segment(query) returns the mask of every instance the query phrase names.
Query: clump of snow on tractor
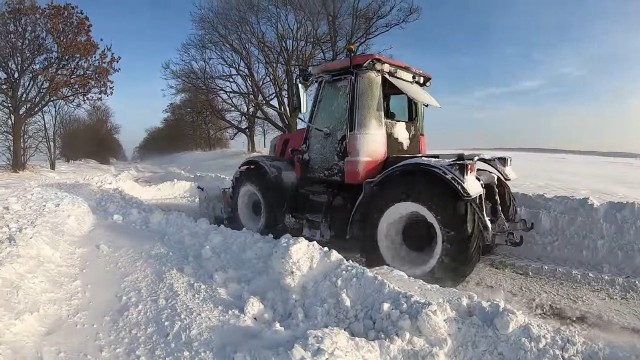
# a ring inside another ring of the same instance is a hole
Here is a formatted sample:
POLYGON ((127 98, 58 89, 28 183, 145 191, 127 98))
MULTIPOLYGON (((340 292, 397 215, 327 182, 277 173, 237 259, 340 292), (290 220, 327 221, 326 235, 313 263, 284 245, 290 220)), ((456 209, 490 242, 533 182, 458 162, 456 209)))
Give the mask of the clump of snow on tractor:
POLYGON ((520 246, 523 240, 518 233, 530 231, 534 226, 517 217, 516 203, 508 184, 515 177, 510 157, 489 157, 478 154, 432 154, 427 152, 423 126, 425 109, 441 106, 424 88, 430 86, 432 78, 429 74, 400 62, 378 55, 361 54, 313 67, 298 74, 298 86, 295 101, 301 113, 306 113, 306 89, 315 85, 315 94, 304 128, 272 139, 269 155, 250 157, 242 163, 232 179, 232 186, 221 192, 199 184, 204 193, 219 194, 200 205, 217 214, 211 217, 215 222, 237 229, 247 229, 262 234, 303 236, 308 239, 329 245, 337 243, 357 249, 370 267, 388 265, 425 281, 445 286, 456 286, 471 273, 482 255, 492 251, 498 245, 520 246))

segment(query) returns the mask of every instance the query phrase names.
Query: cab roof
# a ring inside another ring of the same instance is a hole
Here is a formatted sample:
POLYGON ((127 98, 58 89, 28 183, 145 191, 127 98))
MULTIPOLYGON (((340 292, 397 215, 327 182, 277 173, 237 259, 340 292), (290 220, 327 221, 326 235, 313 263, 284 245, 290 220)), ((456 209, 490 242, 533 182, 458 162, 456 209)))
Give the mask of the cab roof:
POLYGON ((310 67, 310 72, 315 75, 329 73, 339 72, 339 71, 348 69, 350 65, 355 68, 359 68, 371 61, 375 61, 385 63, 405 70, 420 76, 427 78, 427 82, 432 79, 431 75, 418 69, 411 67, 405 63, 376 54, 360 54, 351 56, 351 63, 349 58, 345 58, 329 62, 316 66, 310 67))

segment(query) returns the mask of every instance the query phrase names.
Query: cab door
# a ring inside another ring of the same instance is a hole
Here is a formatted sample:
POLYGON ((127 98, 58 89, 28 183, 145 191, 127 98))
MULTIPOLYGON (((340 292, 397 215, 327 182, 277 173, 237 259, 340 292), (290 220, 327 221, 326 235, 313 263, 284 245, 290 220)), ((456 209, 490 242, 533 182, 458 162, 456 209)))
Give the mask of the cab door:
POLYGON ((349 108, 351 99, 352 77, 346 76, 324 81, 321 85, 320 92, 317 96, 308 133, 308 162, 306 172, 306 176, 313 178, 330 180, 343 181, 344 177, 344 158, 346 154, 346 137, 350 112, 349 108))

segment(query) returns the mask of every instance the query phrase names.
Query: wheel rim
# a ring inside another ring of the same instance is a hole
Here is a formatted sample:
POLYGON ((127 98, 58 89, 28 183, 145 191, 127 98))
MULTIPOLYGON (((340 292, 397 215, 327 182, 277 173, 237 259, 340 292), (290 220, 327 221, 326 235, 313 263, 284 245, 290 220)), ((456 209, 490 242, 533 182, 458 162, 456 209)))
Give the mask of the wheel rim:
POLYGON ((257 232, 261 231, 263 229, 265 221, 265 216, 264 199, 256 187, 251 184, 246 183, 241 188, 238 195, 237 209, 240 221, 243 227, 249 230, 257 232))
POLYGON ((389 265, 415 277, 423 276, 430 272, 436 264, 442 253, 442 233, 436 217, 425 207, 419 204, 411 202, 402 202, 389 207, 384 213, 378 225, 377 234, 377 241, 382 256, 389 265))

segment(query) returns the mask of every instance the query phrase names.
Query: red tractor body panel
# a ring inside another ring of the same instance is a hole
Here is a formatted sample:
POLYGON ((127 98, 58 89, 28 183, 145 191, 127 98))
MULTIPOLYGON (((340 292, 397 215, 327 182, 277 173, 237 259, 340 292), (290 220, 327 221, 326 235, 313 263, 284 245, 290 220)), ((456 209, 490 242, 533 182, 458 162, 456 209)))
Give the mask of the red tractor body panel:
POLYGON ((301 170, 300 163, 295 160, 295 156, 291 152, 292 149, 299 149, 302 145, 305 137, 306 129, 298 129, 292 133, 288 133, 279 135, 275 140, 276 142, 274 155, 278 157, 286 160, 291 163, 294 167, 297 179, 301 177, 301 170))
POLYGON ((350 184, 361 184, 366 180, 374 178, 382 172, 387 155, 386 146, 386 142, 379 143, 387 139, 383 138, 381 140, 379 134, 359 134, 355 133, 349 136, 347 146, 348 157, 345 160, 345 183, 350 184))
POLYGON ((299 129, 292 133, 282 134, 278 136, 276 142, 275 155, 279 157, 289 161, 293 161, 294 157, 290 152, 291 149, 297 149, 302 146, 306 129, 299 129))

